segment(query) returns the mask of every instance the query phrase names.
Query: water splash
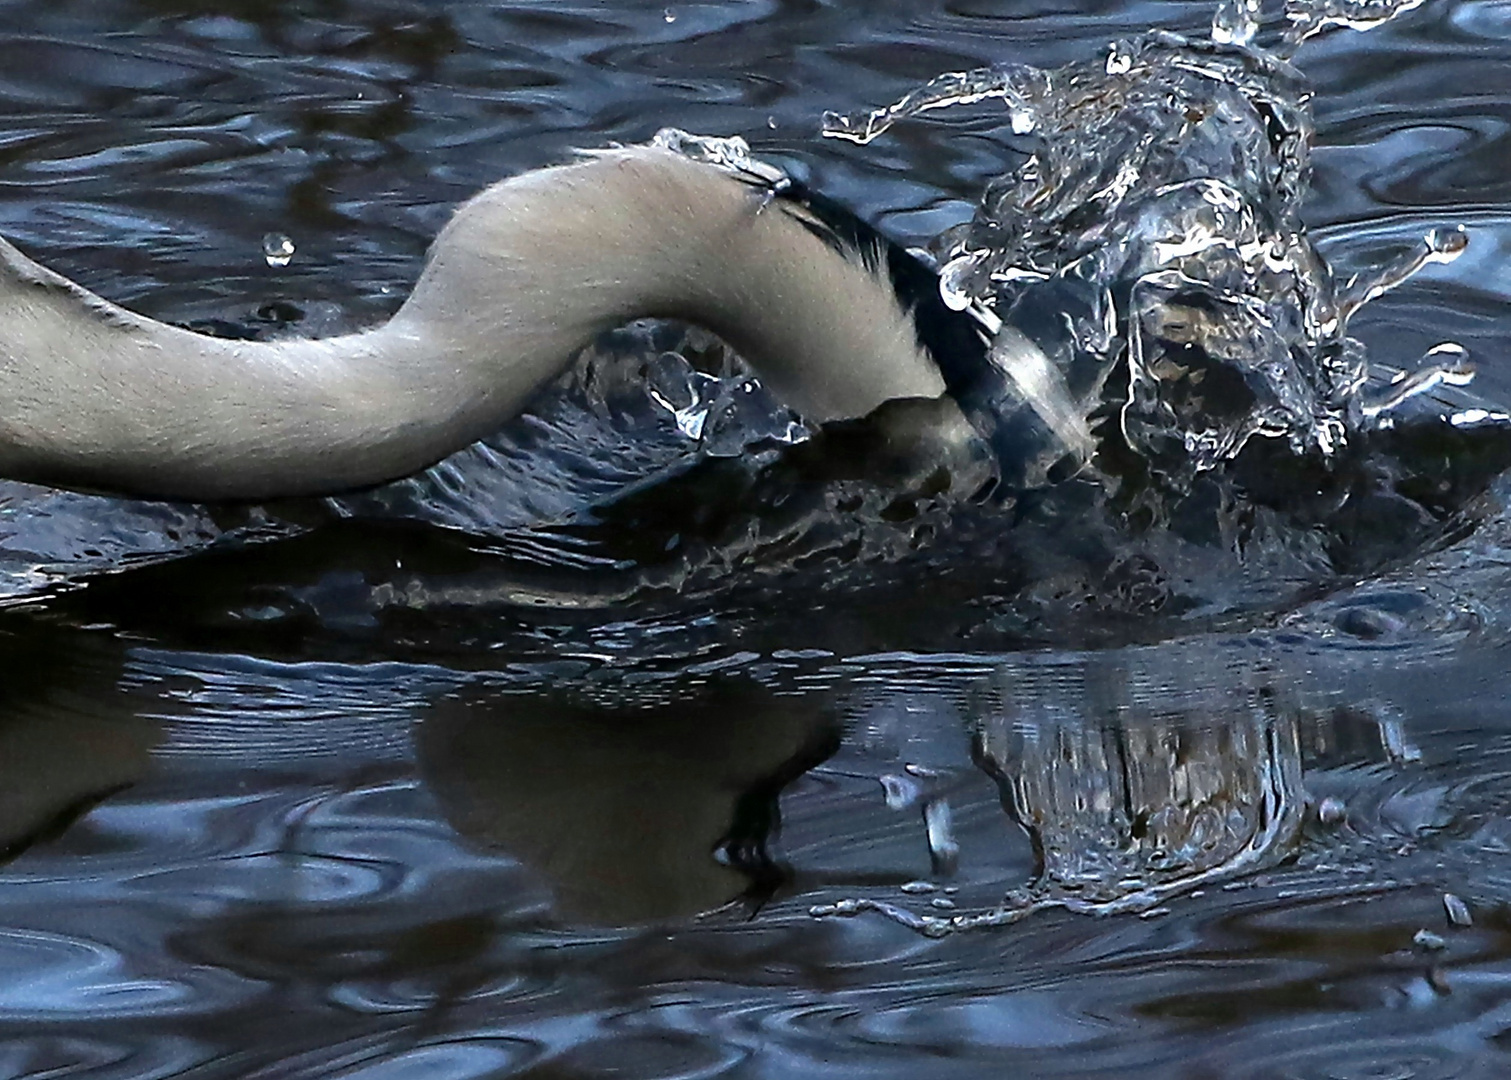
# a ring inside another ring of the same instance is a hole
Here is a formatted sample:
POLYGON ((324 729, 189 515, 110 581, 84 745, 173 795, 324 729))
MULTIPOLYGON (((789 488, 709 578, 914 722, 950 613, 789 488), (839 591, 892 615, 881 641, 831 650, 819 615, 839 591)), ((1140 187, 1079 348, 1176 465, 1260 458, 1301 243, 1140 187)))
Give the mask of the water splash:
POLYGON ((745 139, 739 136, 724 137, 695 135, 677 128, 663 128, 657 132, 650 144, 654 147, 676 153, 691 160, 718 167, 751 181, 778 189, 789 181, 786 174, 779 168, 755 157, 745 139))
POLYGON ((275 268, 285 267, 291 262, 296 250, 293 240, 287 235, 280 233, 268 233, 263 237, 261 245, 264 259, 268 266, 275 268))
POLYGON ((766 393, 753 375, 729 361, 718 374, 697 369, 682 352, 666 351, 646 366, 645 389, 650 401, 668 414, 677 430, 693 448, 713 457, 739 456, 755 443, 768 442, 792 445, 807 440, 812 432, 797 415, 766 393))
POLYGON ((1250 45, 1260 29, 1261 7, 1260 0, 1220 0, 1213 17, 1211 33, 1212 40, 1218 44, 1237 45, 1250 45))
POLYGON ((1289 24, 1285 37, 1285 48, 1292 50, 1302 42, 1329 28, 1344 27, 1359 31, 1372 29, 1420 6, 1425 0, 1289 0, 1286 6, 1286 19, 1289 24))
POLYGON ((1473 378, 1474 369, 1463 346, 1449 341, 1435 346, 1426 353, 1423 364, 1413 372, 1399 371, 1381 394, 1364 400, 1361 411, 1365 420, 1387 424, 1391 418, 1387 415, 1409 400, 1431 391, 1442 385, 1466 386, 1473 378))
POLYGON ((866 145, 885 132, 897 121, 918 116, 932 110, 977 103, 990 99, 1002 99, 1008 110, 1010 128, 1015 135, 1030 135, 1038 125, 1037 104, 1048 96, 1050 73, 1024 65, 1005 68, 978 69, 970 72, 941 74, 891 105, 873 111, 858 119, 834 112, 825 112, 822 135, 866 145))
POLYGON ((1048 71, 1017 64, 939 76, 888 106, 857 117, 827 114, 823 134, 865 145, 897 122, 941 109, 1001 100, 1007 111, 1009 169, 988 187, 972 220, 936 238, 932 252, 941 266, 941 296, 954 309, 980 304, 1033 342, 1059 371, 1074 411, 1087 418, 1105 417, 1155 480, 1177 491, 1233 458, 1256 436, 1286 440, 1294 453, 1334 457, 1359 427, 1374 425, 1406 398, 1467 374, 1464 365, 1438 370, 1433 356, 1406 394, 1363 399, 1367 370, 1363 347, 1346 333, 1348 320, 1360 307, 1430 263, 1451 261, 1468 243, 1463 229, 1433 230, 1413 252, 1340 285, 1306 232, 1300 213, 1308 188, 1313 130, 1310 87, 1285 57, 1305 38, 1329 26, 1371 27, 1415 6, 1418 0, 1359 2, 1293 0, 1288 9, 1289 35, 1274 53, 1254 47, 1262 20, 1258 0, 1224 0, 1213 16, 1211 41, 1192 41, 1162 31, 1110 45, 1104 57, 1048 71))

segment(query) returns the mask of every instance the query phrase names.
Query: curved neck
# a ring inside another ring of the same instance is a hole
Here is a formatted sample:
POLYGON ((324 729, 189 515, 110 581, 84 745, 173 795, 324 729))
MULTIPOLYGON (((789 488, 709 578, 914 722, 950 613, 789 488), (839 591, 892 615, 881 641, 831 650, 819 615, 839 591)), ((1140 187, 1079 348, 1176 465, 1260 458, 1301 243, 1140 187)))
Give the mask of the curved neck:
POLYGON ((336 492, 408 475, 494 431, 601 332, 638 317, 674 317, 701 324, 729 341, 781 397, 814 422, 863 415, 887 399, 938 396, 945 386, 886 280, 831 248, 804 223, 801 208, 773 202, 721 171, 654 148, 605 152, 581 163, 525 174, 488 189, 462 207, 440 235, 412 295, 387 325, 331 339, 253 343, 213 338, 133 315, 38 265, 0 239, 0 476, 165 499, 255 499, 336 492))

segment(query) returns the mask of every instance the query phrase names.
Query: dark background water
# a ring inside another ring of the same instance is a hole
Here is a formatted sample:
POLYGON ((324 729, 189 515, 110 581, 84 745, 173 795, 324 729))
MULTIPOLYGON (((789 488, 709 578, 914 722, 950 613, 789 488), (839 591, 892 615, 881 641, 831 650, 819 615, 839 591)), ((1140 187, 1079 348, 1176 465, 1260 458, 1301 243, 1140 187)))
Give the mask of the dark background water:
MULTIPOLYGON (((912 593, 844 604, 774 583, 734 613, 712 606, 529 617, 510 607, 376 603, 375 590, 407 564, 427 590, 466 593, 489 558, 451 524, 474 494, 450 492, 438 482, 392 500, 432 523, 333 522, 330 508, 276 507, 277 527, 316 526, 301 538, 138 565, 142 553, 180 553, 263 518, 243 512, 133 505, 9 486, 0 491, 6 597, 0 640, 0 1075, 119 1077, 863 1076, 1494 1077, 1511 1069, 1511 730, 1506 717, 1511 600, 1506 518, 1492 505, 1473 534, 1384 573, 1216 630, 1165 630, 1119 648, 980 650, 954 632, 969 598, 912 593), (989 910, 1037 866, 1158 829, 1134 811, 1164 782, 1189 802, 1232 810, 1257 783, 1308 824, 1253 873, 1219 877, 1138 917, 1043 911, 1013 925, 932 939, 879 915, 815 919, 810 907, 858 897, 937 916, 989 910), (921 810, 950 806, 958 866, 921 810), (1465 900, 1474 926, 1449 925, 1443 893, 1465 900), (1329 796, 1343 809, 1330 826, 1306 808, 1329 796)), ((1210 5, 965 3, 455 4, 0 0, 0 234, 106 296, 167 320, 320 331, 368 323, 396 307, 451 206, 486 182, 613 139, 643 140, 664 124, 747 137, 905 240, 918 241, 966 215, 1001 153, 974 126, 911 124, 866 150, 815 139, 819 113, 885 103, 938 71, 1005 60, 1059 65, 1149 26, 1204 33, 1210 5), (281 270, 262 259, 264 234, 289 234, 298 254, 281 270)), ((1368 308, 1354 326, 1380 363, 1404 365, 1446 337, 1476 353, 1484 396, 1505 403, 1511 212, 1511 7, 1497 2, 1432 3, 1389 26, 1308 44, 1299 61, 1318 89, 1314 227, 1355 259, 1445 222, 1471 225, 1471 253, 1368 308)), ((600 431, 547 414, 500 459, 494 520, 522 521, 651 467, 655 430, 600 431), (561 431, 598 440, 565 462, 550 447, 561 431)), ((450 475, 462 487, 481 482, 475 461, 450 475)))

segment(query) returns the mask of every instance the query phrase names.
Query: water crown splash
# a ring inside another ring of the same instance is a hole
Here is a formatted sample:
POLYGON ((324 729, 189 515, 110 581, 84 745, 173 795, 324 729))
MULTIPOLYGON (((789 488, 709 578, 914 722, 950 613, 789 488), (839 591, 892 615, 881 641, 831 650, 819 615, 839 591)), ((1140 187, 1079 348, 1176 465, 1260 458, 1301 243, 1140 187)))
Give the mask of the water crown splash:
MULTIPOLYGON (((934 241, 946 303, 985 305, 1010 333, 1026 334, 1053 361, 1078 409, 1124 443, 1168 486, 1185 491, 1197 475, 1231 462, 1256 435, 1286 441, 1293 452, 1333 459, 1355 433, 1386 427, 1401 404, 1443 385, 1464 385, 1473 374, 1465 349, 1451 342, 1434 346, 1419 367, 1371 390, 1363 345, 1346 333, 1354 312, 1430 264, 1452 262, 1469 243, 1462 227, 1434 229, 1396 258, 1340 281, 1314 245, 1301 218, 1313 132, 1310 90, 1288 57, 1303 40, 1332 25, 1364 29, 1417 6, 1420 0, 1292 0, 1279 47, 1267 52, 1254 45, 1262 30, 1258 0, 1222 0, 1208 42, 1158 32, 1110 46, 1102 58, 1047 71, 1019 64, 940 76, 889 106, 859 117, 826 116, 825 135, 865 144, 902 120, 938 109, 1001 100, 1017 162, 988 187, 972 219, 934 241)), ((986 910, 920 914, 895 901, 865 897, 816 905, 816 917, 876 912, 930 936, 1009 924, 1051 906, 1100 914, 1146 910, 1205 884, 1230 880, 1285 858, 1299 837, 1301 765, 1295 720, 1259 709, 1185 739, 1178 765, 1167 768, 1158 754, 1105 771, 1075 766, 1102 760, 1107 728, 1084 718, 1036 727, 1010 711, 984 718, 978 752, 1001 778, 1020 821, 1037 829, 1038 880, 986 910), (1156 805, 1151 827, 1106 827, 1124 808, 1156 805), (1182 780, 1185 802, 1146 797, 1172 777, 1182 780), (1045 807, 1078 807, 1081 813, 1052 818, 1045 807)), ((1445 419, 1455 425, 1505 417, 1470 409, 1445 419)), ((1146 749, 1176 741, 1157 724, 1145 733, 1146 749)))
MULTIPOLYGON (((1253 45, 1261 29, 1258 0, 1222 0, 1206 42, 1161 32, 1111 44, 1103 58, 1050 70, 1015 64, 939 76, 891 105, 860 117, 826 115, 824 135, 867 144, 897 122, 935 110, 1000 99, 1006 110, 1016 164, 988 186, 972 220, 942 234, 934 243, 945 301, 957 307, 978 303, 1038 346, 1063 376, 1061 411, 1074 410, 1128 446, 1153 478, 1180 492, 1197 476, 1235 458, 1255 435, 1286 440, 1294 453, 1334 457, 1354 430, 1387 422, 1389 410, 1410 396, 1395 388, 1373 403, 1364 397, 1367 369, 1363 346, 1347 334, 1348 319, 1362 304, 1401 283, 1424 264, 1455 259, 1468 242, 1462 230, 1434 230, 1417 249, 1373 272, 1340 284, 1306 232, 1300 213, 1308 188, 1312 137, 1311 91, 1288 57, 1303 40, 1330 26, 1370 27, 1416 6, 1421 0, 1291 0, 1283 42, 1272 52, 1253 45)), ((1466 377, 1467 364, 1439 347, 1427 364, 1447 356, 1451 370, 1428 368, 1406 380, 1414 393, 1466 377)))

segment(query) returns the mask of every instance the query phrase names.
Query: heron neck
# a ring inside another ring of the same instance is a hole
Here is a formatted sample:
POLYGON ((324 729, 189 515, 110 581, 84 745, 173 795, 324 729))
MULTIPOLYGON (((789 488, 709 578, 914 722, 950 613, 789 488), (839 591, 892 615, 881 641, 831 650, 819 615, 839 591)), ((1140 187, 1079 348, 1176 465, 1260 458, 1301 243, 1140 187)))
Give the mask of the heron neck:
POLYGON ((443 231, 410 298, 385 326, 341 337, 256 343, 213 338, 131 314, 37 265, 0 240, 0 474, 50 484, 172 499, 255 499, 346 491, 412 473, 494 431, 601 332, 640 316, 683 318, 713 330, 741 352, 776 393, 813 421, 863 415, 890 398, 937 396, 944 385, 885 280, 815 237, 792 208, 762 204, 759 193, 719 171, 659 150, 635 148, 507 180, 466 203, 443 231))

